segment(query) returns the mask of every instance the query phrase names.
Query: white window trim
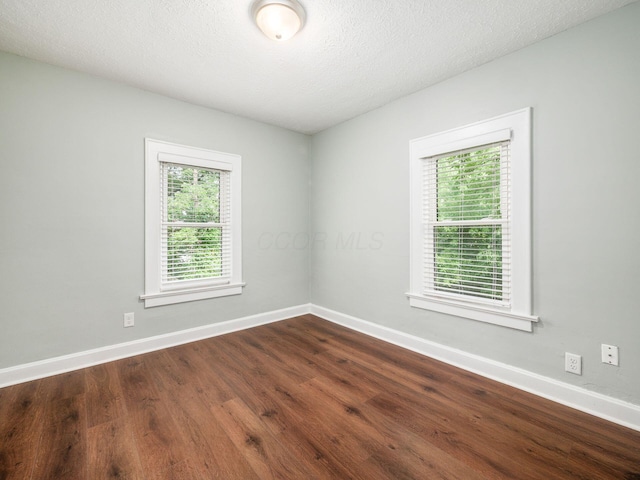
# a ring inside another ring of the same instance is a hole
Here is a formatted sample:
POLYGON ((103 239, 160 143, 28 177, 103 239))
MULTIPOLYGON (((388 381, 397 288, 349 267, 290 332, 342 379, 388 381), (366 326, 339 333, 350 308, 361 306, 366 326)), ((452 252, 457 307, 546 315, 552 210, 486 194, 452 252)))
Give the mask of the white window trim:
POLYGON ((532 324, 540 319, 532 314, 531 243, 531 107, 520 110, 462 127, 412 140, 410 144, 410 196, 411 200, 410 227, 410 290, 407 294, 410 306, 532 332, 532 324), (422 176, 422 162, 425 158, 501 141, 511 139, 511 181, 512 187, 511 208, 513 221, 511 225, 512 263, 512 295, 510 308, 502 308, 471 301, 458 300, 424 293, 423 263, 424 259, 422 217, 423 199, 422 176))
POLYGON ((145 293, 139 297, 145 302, 145 308, 225 296, 241 294, 244 284, 242 280, 241 203, 241 157, 237 155, 170 143, 146 138, 145 143, 145 293), (160 162, 167 162, 231 171, 231 276, 228 282, 221 284, 219 279, 206 280, 185 284, 183 289, 172 287, 163 290, 161 286, 161 220, 159 212, 161 208, 160 175, 160 162))

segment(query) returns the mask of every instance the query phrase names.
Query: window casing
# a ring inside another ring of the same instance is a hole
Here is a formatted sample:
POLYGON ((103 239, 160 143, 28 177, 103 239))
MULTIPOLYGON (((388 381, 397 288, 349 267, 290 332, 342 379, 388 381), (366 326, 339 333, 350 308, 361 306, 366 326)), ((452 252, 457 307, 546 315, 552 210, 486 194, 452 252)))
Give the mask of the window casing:
POLYGON ((235 155, 147 139, 145 145, 146 174, 145 183, 145 294, 141 295, 146 307, 157 306, 242 293, 241 256, 241 157, 235 155))
POLYGON ((530 108, 481 122, 411 141, 411 273, 409 299, 411 306, 529 331, 537 319, 531 312, 530 153, 530 108))

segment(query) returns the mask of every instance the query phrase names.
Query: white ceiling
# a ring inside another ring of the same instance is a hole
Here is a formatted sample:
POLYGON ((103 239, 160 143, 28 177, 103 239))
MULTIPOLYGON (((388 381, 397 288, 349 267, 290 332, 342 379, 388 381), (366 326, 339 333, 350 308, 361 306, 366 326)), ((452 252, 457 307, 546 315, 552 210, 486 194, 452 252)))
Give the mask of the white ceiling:
POLYGON ((358 115, 627 4, 636 0, 302 0, 308 23, 298 35, 286 43, 270 42, 257 28, 248 14, 253 0, 0 0, 0 50, 120 81, 153 92, 306 133, 314 133, 358 115))

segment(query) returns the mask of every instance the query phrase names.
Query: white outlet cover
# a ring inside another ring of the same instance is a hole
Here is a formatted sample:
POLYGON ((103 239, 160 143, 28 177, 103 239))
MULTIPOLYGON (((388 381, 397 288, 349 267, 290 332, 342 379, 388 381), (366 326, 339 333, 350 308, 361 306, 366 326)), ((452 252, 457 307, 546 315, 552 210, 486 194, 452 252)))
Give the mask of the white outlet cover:
POLYGON ((580 375, 582 374, 582 357, 579 355, 566 352, 565 355, 565 371, 573 374, 580 375))
POLYGON ((123 325, 125 328, 128 327, 133 327, 134 325, 134 313, 130 312, 132 313, 124 313, 123 316, 123 325))
POLYGON ((611 364, 609 365, 619 366, 619 354, 618 347, 612 345, 602 344, 601 347, 602 363, 611 364))

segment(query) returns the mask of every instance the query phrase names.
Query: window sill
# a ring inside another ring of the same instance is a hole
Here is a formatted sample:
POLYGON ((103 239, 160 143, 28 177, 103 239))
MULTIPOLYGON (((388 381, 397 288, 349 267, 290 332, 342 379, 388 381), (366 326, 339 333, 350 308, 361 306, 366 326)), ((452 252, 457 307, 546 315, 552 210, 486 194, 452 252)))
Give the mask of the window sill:
POLYGON ((467 304, 446 299, 434 298, 408 293, 410 306, 475 320, 525 331, 531 332, 533 323, 538 322, 539 318, 535 316, 511 312, 478 305, 467 304))
POLYGON ((219 297, 224 296, 237 295, 242 293, 245 283, 237 283, 235 284, 230 284, 200 288, 196 288, 185 290, 179 290, 156 293, 140 295, 139 298, 145 302, 145 308, 167 305, 219 297))

